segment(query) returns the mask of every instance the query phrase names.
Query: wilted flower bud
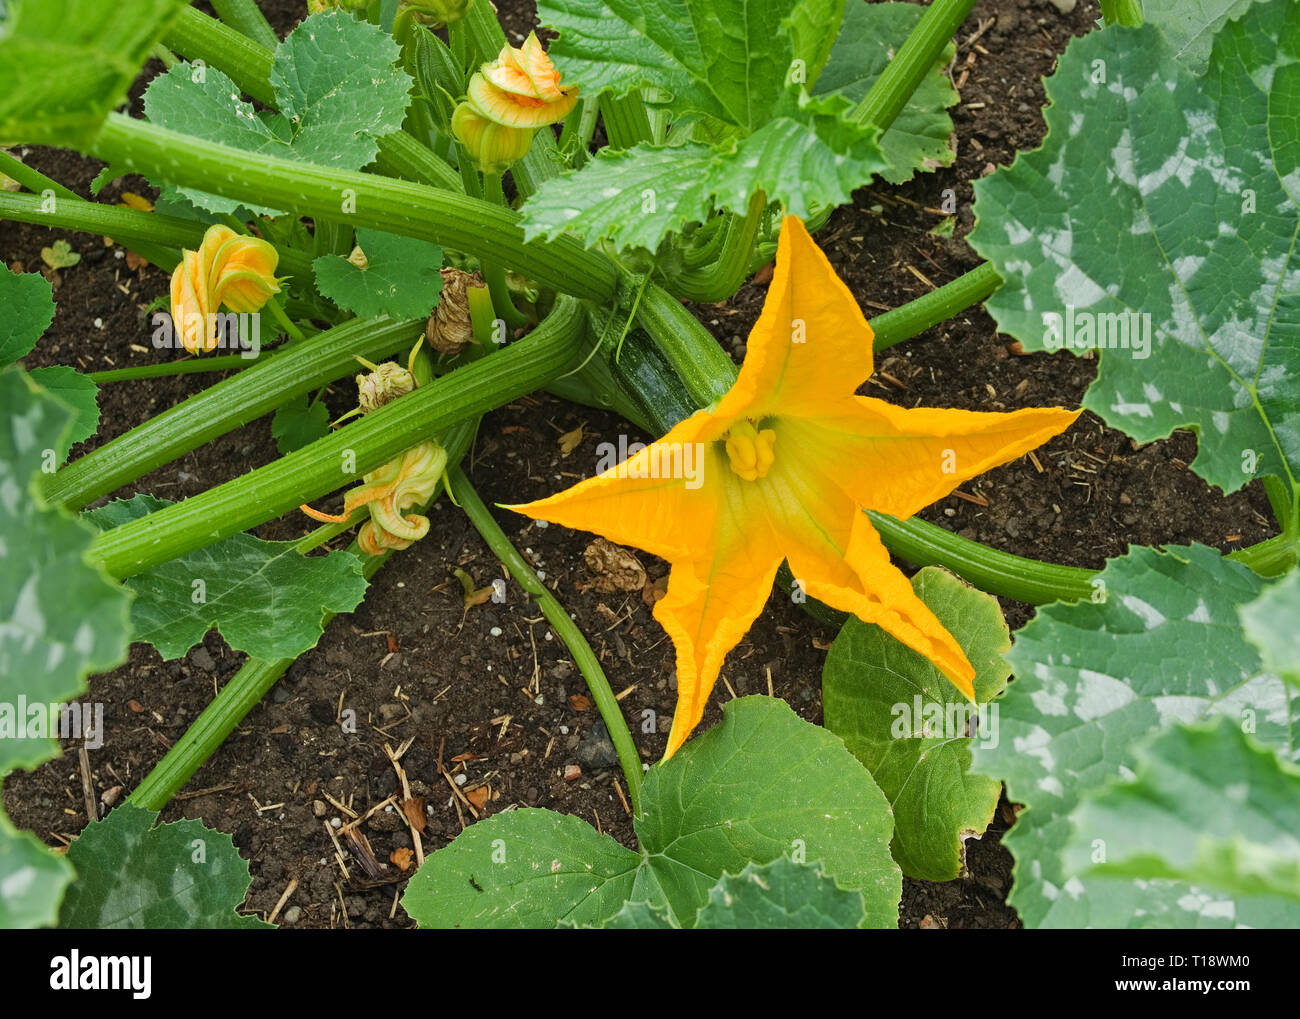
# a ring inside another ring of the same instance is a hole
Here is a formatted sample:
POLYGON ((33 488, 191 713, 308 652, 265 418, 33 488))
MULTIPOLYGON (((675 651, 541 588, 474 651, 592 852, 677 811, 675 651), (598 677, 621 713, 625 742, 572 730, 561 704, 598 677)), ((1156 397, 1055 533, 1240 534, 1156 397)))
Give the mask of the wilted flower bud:
POLYGON ((438 304, 429 317, 425 334, 430 347, 440 353, 455 354, 474 339, 473 327, 469 304, 468 288, 472 286, 485 287, 484 280, 478 272, 468 273, 453 267, 440 269, 443 285, 438 304))
POLYGON ((356 245, 347 257, 347 261, 364 272, 368 267, 368 260, 364 252, 360 246, 356 245))
POLYGON ((410 371, 395 362, 385 362, 372 366, 370 373, 358 374, 355 378, 358 389, 358 407, 364 413, 368 413, 389 402, 412 391, 416 386, 416 380, 410 371))
POLYGON ((311 517, 328 522, 344 523, 360 506, 368 506, 371 518, 363 524, 358 534, 358 544, 366 554, 376 555, 387 549, 404 549, 429 531, 429 519, 417 514, 403 515, 405 509, 430 502, 447 466, 446 451, 437 443, 430 440, 410 449, 397 458, 364 476, 362 485, 346 493, 343 513, 336 517, 323 514, 305 505, 300 508, 311 517))
POLYGON ((499 124, 515 127, 537 128, 563 120, 574 109, 578 96, 577 86, 567 89, 560 86, 560 75, 534 33, 530 33, 522 48, 504 47, 496 61, 483 64, 479 72, 472 76, 467 88, 469 102, 480 115, 499 124))
POLYGON ((222 305, 237 313, 252 313, 260 310, 271 296, 280 290, 280 280, 274 276, 279 254, 266 240, 239 234, 220 223, 208 228, 198 251, 183 250, 181 262, 174 271, 171 284, 171 314, 186 349, 192 353, 206 352, 218 344, 212 314, 222 305))
POLYGON ((453 133, 480 170, 485 173, 501 173, 528 153, 533 140, 534 129, 506 126, 492 121, 478 113, 470 103, 462 103, 454 110, 451 122, 453 133))

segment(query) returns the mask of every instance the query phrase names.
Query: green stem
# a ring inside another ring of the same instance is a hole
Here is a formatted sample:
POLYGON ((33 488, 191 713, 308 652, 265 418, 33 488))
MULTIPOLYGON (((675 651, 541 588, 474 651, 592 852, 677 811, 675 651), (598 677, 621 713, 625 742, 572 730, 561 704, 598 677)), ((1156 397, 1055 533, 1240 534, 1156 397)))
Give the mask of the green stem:
MULTIPOLYGON (((479 260, 482 274, 488 286, 497 315, 512 329, 523 328, 529 324, 528 318, 516 308, 509 290, 504 269, 500 264, 479 260)), ((503 192, 501 175, 496 173, 483 173, 484 197, 486 201, 505 208, 509 207, 503 192)))
POLYGON ((225 371, 249 368, 259 363, 260 359, 247 359, 240 355, 205 357, 172 363, 159 363, 87 373, 87 377, 99 385, 188 374, 225 371))
MULTIPOLYGON (((250 658, 229 681, 130 795, 130 802, 146 809, 160 811, 209 758, 295 661, 288 658, 273 662, 250 658)), ((465 422, 447 431, 444 444, 450 463, 458 462, 465 454, 473 438, 475 422, 465 422)), ((348 550, 362 557, 362 575, 370 581, 394 553, 390 549, 377 556, 364 556, 354 542, 348 550)), ((328 539, 331 530, 337 535, 351 523, 317 528, 294 546, 301 554, 328 539)), ((335 615, 327 612, 321 625, 326 625, 335 615)))
MULTIPOLYGON (((425 325, 419 320, 396 322, 380 319, 352 321, 309 339, 293 348, 292 357, 278 355, 247 362, 251 367, 217 383, 46 477, 43 494, 48 501, 75 510, 210 441, 275 409, 283 403, 357 370, 353 354, 378 360, 413 342, 425 325)), ((182 361, 183 365, 209 363, 216 359, 182 361)))
MULTIPOLYGON (((205 225, 196 221, 91 202, 77 197, 58 198, 50 212, 40 196, 0 191, 0 217, 53 228, 62 228, 109 236, 143 255, 156 265, 170 271, 180 259, 171 250, 186 248, 197 251, 203 239, 205 225)), ((282 247, 277 249, 280 256, 280 269, 294 278, 311 279, 311 257, 304 252, 282 247)))
POLYGON ((268 49, 274 49, 279 43, 279 39, 254 0, 210 0, 222 22, 268 49))
POLYGON ((1263 486, 1271 507, 1282 533, 1293 540, 1300 538, 1300 507, 1293 501, 1291 487, 1280 478, 1274 475, 1269 475, 1263 478, 1263 486))
POLYGON ((301 342, 305 338, 302 331, 286 314, 277 297, 272 295, 264 307, 269 309, 272 316, 285 331, 294 341, 301 342))
POLYGON ((1120 25, 1128 27, 1141 27, 1144 22, 1144 15, 1140 0, 1100 0, 1101 12, 1106 25, 1120 25))
MULTIPOLYGON (((100 563, 111 576, 123 579, 229 535, 243 531, 321 497, 382 464, 431 435, 437 435, 464 418, 476 416, 537 389, 572 365, 579 352, 583 318, 578 302, 560 298, 551 314, 528 336, 489 357, 467 364, 319 440, 274 462, 186 500, 103 533, 92 542, 89 560, 100 563)), ((239 374, 234 382, 247 377, 252 371, 239 374)))
POLYGON ((191 61, 200 60, 226 74, 246 94, 268 106, 275 106, 276 99, 271 80, 274 57, 273 50, 238 31, 234 28, 191 7, 184 7, 163 38, 167 46, 191 61))
POLYGON ((91 146, 92 154, 123 168, 244 201, 255 202, 303 215, 375 228, 427 240, 521 272, 544 287, 587 299, 608 300, 615 291, 615 269, 608 259, 566 235, 549 242, 526 242, 518 213, 464 195, 376 175, 340 170, 249 152, 187 136, 117 114, 109 115, 91 146))
POLYGON ((376 167, 389 176, 398 177, 450 191, 458 191, 464 189, 460 174, 425 145, 405 132, 397 132, 378 139, 378 154, 375 161, 376 167))
POLYGON ((0 148, 0 173, 9 177, 34 194, 45 198, 44 192, 51 191, 56 199, 69 199, 75 202, 83 201, 79 196, 65 186, 22 162, 19 158, 0 148))
POLYGON ((850 113, 851 118, 861 123, 876 125, 882 134, 893 124, 925 77, 940 59, 945 49, 975 4, 977 0, 933 0, 912 32, 868 92, 850 113))
POLYGON ((536 600, 543 614, 570 652, 589 689, 608 730, 628 786, 634 816, 641 816, 640 789, 643 771, 640 758, 620 706, 593 650, 577 625, 508 539, 460 468, 449 470, 451 493, 494 553, 525 592, 536 600))
POLYGON ((731 298, 745 281, 767 205, 766 193, 761 189, 752 194, 745 216, 731 216, 726 226, 726 234, 720 254, 712 266, 703 271, 688 270, 673 279, 669 285, 674 295, 706 304, 731 298))
POLYGON ((876 351, 884 350, 914 336, 939 323, 946 321, 967 308, 988 298, 1001 284, 1000 278, 990 263, 986 262, 946 284, 904 305, 871 319, 870 324, 875 334, 873 346, 876 351))
POLYGON ((734 382, 737 368, 716 340, 677 299, 652 282, 644 289, 638 309, 638 320, 655 341, 697 405, 706 408, 721 398, 734 382))
POLYGON ((629 149, 642 142, 650 142, 654 139, 651 124, 645 107, 642 89, 634 89, 625 97, 615 98, 607 91, 598 96, 599 108, 609 146, 614 149, 629 149))

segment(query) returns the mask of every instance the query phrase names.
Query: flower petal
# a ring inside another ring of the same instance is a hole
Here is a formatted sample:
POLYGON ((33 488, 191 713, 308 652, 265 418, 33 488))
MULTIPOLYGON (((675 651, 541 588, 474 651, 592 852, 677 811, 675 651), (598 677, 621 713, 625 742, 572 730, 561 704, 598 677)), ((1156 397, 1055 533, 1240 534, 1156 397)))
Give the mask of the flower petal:
POLYGON ((783 221, 773 278, 759 319, 747 340, 747 353, 737 381, 718 406, 718 413, 754 417, 778 413, 784 416, 821 416, 839 399, 848 399, 873 371, 872 332, 855 300, 798 218, 788 215, 783 221))
POLYGON ((760 489, 734 478, 725 483, 726 494, 709 536, 696 535, 706 547, 704 557, 674 562, 670 575, 667 594, 654 605, 654 614, 675 645, 678 698, 664 759, 672 756, 699 723, 728 651, 736 646, 764 607, 782 559, 767 520, 760 489))
POLYGON ((906 519, 949 493, 964 482, 1027 453, 1068 428, 1080 413, 1059 408, 1034 408, 1005 413, 923 408, 907 409, 871 397, 856 397, 847 411, 785 422, 781 436, 804 457, 832 468, 830 476, 860 506, 906 519))
POLYGON ((631 545, 672 561, 700 556, 702 538, 713 531, 718 508, 717 483, 730 472, 725 456, 715 441, 728 424, 702 412, 680 421, 666 436, 603 472, 553 496, 526 504, 507 507, 527 516, 602 535, 615 543, 631 545))

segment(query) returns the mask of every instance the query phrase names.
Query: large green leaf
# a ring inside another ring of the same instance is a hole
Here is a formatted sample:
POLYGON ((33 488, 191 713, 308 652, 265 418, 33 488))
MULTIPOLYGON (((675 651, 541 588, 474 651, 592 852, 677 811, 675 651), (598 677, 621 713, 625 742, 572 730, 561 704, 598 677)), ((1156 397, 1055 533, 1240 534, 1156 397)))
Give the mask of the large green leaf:
POLYGON ((1173 726, 1140 750, 1134 778, 1105 788, 1075 811, 1076 829, 1065 851, 1066 865, 1077 872, 1116 874, 1139 880, 1172 879, 1227 894, 1218 898, 1219 908, 1235 918, 1240 899, 1256 922, 1261 915, 1270 917, 1269 927, 1300 927, 1300 769, 1281 761, 1275 753, 1252 742, 1233 721, 1220 718, 1215 726, 1173 726))
MULTIPOLYGON (((980 742, 998 741, 997 708, 975 709, 929 661, 876 626, 851 618, 845 623, 827 655, 822 676, 824 725, 843 738, 848 749, 866 766, 892 806, 896 820, 892 852, 906 876, 933 881, 953 880, 960 874, 966 837, 980 837, 993 817, 1002 787, 998 779, 972 774, 969 729, 977 729, 980 742)), ((912 577, 913 587, 966 652, 975 670, 976 703, 983 706, 1004 690, 1010 670, 1002 657, 1012 645, 997 599, 975 589, 941 568, 927 567, 912 577)))
MULTIPOLYGON (((83 558, 95 533, 63 510, 45 506, 32 481, 43 469, 53 470, 59 448, 64 448, 76 415, 58 400, 37 388, 20 369, 0 370, 0 523, 0 705, 5 706, 12 726, 20 696, 30 705, 52 706, 85 690, 84 678, 91 672, 109 669, 124 659, 127 647, 129 595, 83 558)), ((0 741, 0 776, 18 767, 29 768, 55 755, 58 746, 45 734, 27 726, 23 734, 6 731, 0 741)), ((0 726, 7 715, 0 711, 0 726)))
MULTIPOLYGON (((975 746, 974 768, 1007 781, 1007 797, 1026 806, 1003 841, 1016 858, 1011 901, 1028 927, 1224 926, 1234 922, 1213 896, 1207 898, 1180 882, 1152 881, 1137 887, 1131 880, 1075 872, 1061 855, 1071 835, 1071 816, 1085 795, 1134 772, 1136 745, 1169 724, 1223 716, 1234 720, 1291 761, 1300 756, 1300 698, 1262 664, 1258 650, 1245 639, 1238 618, 1238 607, 1257 598, 1265 583, 1255 573, 1202 545, 1158 551, 1142 547, 1109 562, 1097 581, 1094 601, 1048 604, 1017 635, 1009 658, 1016 678, 999 702, 1000 740, 996 747, 975 746)), ((1267 927, 1270 917, 1239 908, 1235 921, 1267 927)))
POLYGON ((1300 84, 1300 0, 1252 6, 1241 20, 1228 23, 1216 38, 1207 74, 1199 79, 1177 61, 1158 29, 1109 29, 1073 41, 1047 85, 1049 133, 1042 149, 1020 155, 1011 167, 976 183, 978 223, 970 240, 1007 282, 987 303, 999 326, 1032 350, 1103 342, 1099 374, 1083 405, 1141 442, 1163 437, 1179 426, 1198 431, 1198 452, 1192 468, 1229 493, 1259 475, 1276 475, 1293 486, 1300 473, 1300 133, 1296 129, 1300 84))
POLYGON ((1228 19, 1238 17, 1256 0, 1142 0, 1142 10, 1145 20, 1159 28, 1168 41, 1177 58, 1196 73, 1203 73, 1208 63, 1214 36, 1228 19))
POLYGON ((865 918, 865 906, 861 891, 840 888, 816 866, 796 863, 786 856, 765 865, 748 864, 738 875, 725 875, 709 893, 709 900, 699 911, 696 927, 700 929, 851 929, 861 926, 865 918))
MULTIPOLYGON (((367 586, 358 557, 342 549, 323 556, 305 556, 296 551, 293 542, 271 542, 240 532, 127 579, 126 586, 136 594, 131 613, 134 640, 152 643, 166 660, 182 656, 214 626, 231 647, 266 662, 295 657, 317 644, 326 614, 350 612, 362 600, 367 586)), ((170 504, 143 494, 128 500, 119 500, 83 514, 90 523, 104 530, 135 520, 170 504)))
MULTIPOLYGON (((400 51, 389 35, 377 27, 335 10, 309 16, 277 47, 272 77, 279 113, 255 110, 227 75, 214 68, 179 63, 152 81, 145 95, 145 112, 148 119, 165 127, 255 153, 271 154, 338 169, 359 170, 375 158, 378 138, 401 129, 412 81, 396 64, 400 51)), ((236 211, 240 202, 182 187, 178 192, 203 209, 221 214, 236 211)), ((271 211, 244 204, 258 213, 271 211)))
POLYGON ((363 317, 375 317, 386 314, 395 319, 426 317, 437 302, 443 282, 439 271, 444 259, 440 246, 421 240, 362 228, 357 230, 357 244, 365 255, 365 269, 344 257, 328 254, 315 258, 313 265, 317 286, 321 294, 342 308, 363 317))
POLYGON ((853 189, 888 167, 873 129, 848 119, 849 100, 836 94, 809 98, 808 92, 829 55, 845 0, 728 0, 713 4, 686 4, 678 0, 654 0, 650 5, 624 0, 542 0, 540 18, 562 32, 550 49, 564 75, 591 96, 608 89, 620 94, 639 86, 649 86, 677 123, 693 128, 686 143, 678 132, 669 146, 638 145, 630 153, 606 152, 581 169, 547 182, 524 207, 524 227, 529 238, 570 232, 590 246, 608 238, 617 248, 656 250, 666 234, 706 218, 715 206, 743 213, 756 190, 805 219, 816 209, 848 202, 853 189))
POLYGON ((272 927, 256 917, 234 912, 242 904, 251 880, 248 864, 241 858, 230 836, 188 819, 154 827, 158 814, 126 803, 112 811, 105 819, 92 821, 70 847, 67 856, 77 869, 77 877, 68 890, 59 914, 59 926, 66 929, 248 929, 272 927))
POLYGON ((807 219, 815 208, 848 203, 854 190, 884 165, 873 133, 843 119, 844 101, 829 97, 801 102, 798 117, 777 117, 752 134, 711 147, 694 142, 662 147, 641 144, 628 151, 605 151, 581 169, 547 181, 524 207, 524 226, 528 239, 571 233, 590 246, 606 238, 621 250, 638 247, 654 251, 667 233, 706 219, 715 206, 743 212, 755 190, 763 189, 770 198, 783 202, 790 213, 807 219))
POLYGON ((75 415, 73 422, 57 448, 57 458, 60 465, 65 460, 71 446, 95 434, 99 425, 98 386, 92 379, 69 366, 58 365, 33 369, 29 374, 31 379, 74 411, 75 415))
POLYGON ((841 21, 845 0, 719 0, 706 4, 674 0, 539 0, 539 21, 561 33, 549 49, 566 83, 578 84, 589 97, 608 90, 620 96, 641 85, 663 89, 669 106, 676 114, 700 113, 754 132, 773 117, 791 113, 803 84, 812 84, 826 59, 834 37, 826 28, 841 21))
MULTIPOLYGON (((816 82, 815 94, 839 94, 854 102, 864 97, 925 11, 917 4, 896 2, 867 3, 862 0, 849 0, 844 19, 829 60, 816 82)), ((888 167, 879 174, 890 183, 903 183, 918 171, 949 165, 955 160, 952 120, 947 110, 961 100, 945 72, 955 49, 951 44, 924 78, 901 113, 879 141, 888 167)))
POLYGON ((55 313, 51 283, 38 273, 16 274, 0 265, 0 306, 5 310, 0 320, 0 370, 29 354, 52 321, 55 313))
MULTIPOLYGON (((84 692, 87 673, 113 667, 126 657, 129 596, 83 558, 95 533, 61 509, 45 506, 33 481, 45 467, 52 470, 72 430, 75 412, 33 384, 19 368, 0 369, 0 581, 0 778, 18 767, 31 768, 57 754, 57 704, 84 692)), ((16 831, 0 810, 0 928, 28 928, 54 923, 62 891, 72 877, 72 867, 27 833, 16 831)))
POLYGON ((782 701, 748 696, 726 704, 723 722, 650 771, 642 788, 643 815, 635 825, 641 851, 630 851, 577 819, 541 810, 510 811, 472 825, 447 847, 433 854, 410 882, 402 904, 422 926, 548 927, 563 923, 597 927, 634 902, 639 915, 658 910, 672 926, 691 927, 720 877, 788 855, 797 861, 815 860, 843 887, 863 893, 867 927, 895 927, 902 879, 887 850, 892 825, 888 805, 866 771, 832 734, 799 719, 782 701))
POLYGON ((151 50, 183 6, 186 0, 134 0, 125 4, 106 3, 101 0, 12 0, 0 14, 0 143, 76 144, 85 140, 125 95, 151 50))
POLYGON ((1268 586, 1258 599, 1239 608, 1245 634, 1260 651, 1266 666, 1294 684, 1300 686, 1300 590, 1300 572, 1294 569, 1281 580, 1268 586))

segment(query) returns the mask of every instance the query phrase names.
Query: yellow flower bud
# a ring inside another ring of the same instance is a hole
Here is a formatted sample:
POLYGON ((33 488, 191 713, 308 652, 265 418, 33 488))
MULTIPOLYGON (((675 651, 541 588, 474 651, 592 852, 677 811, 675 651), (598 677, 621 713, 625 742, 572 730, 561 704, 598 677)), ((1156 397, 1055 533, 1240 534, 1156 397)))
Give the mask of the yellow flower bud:
POLYGON ((171 288, 171 315, 185 348, 192 353, 206 352, 216 347, 217 339, 211 315, 222 305, 237 313, 252 313, 260 310, 271 296, 280 290, 280 280, 274 276, 279 254, 266 240, 239 234, 220 223, 208 228, 198 251, 182 250, 182 260, 173 273, 171 288))
POLYGON ((501 173, 528 153, 532 143, 534 130, 505 126, 488 119, 479 114, 470 103, 463 103, 456 108, 452 117, 453 133, 480 170, 486 173, 501 173))

